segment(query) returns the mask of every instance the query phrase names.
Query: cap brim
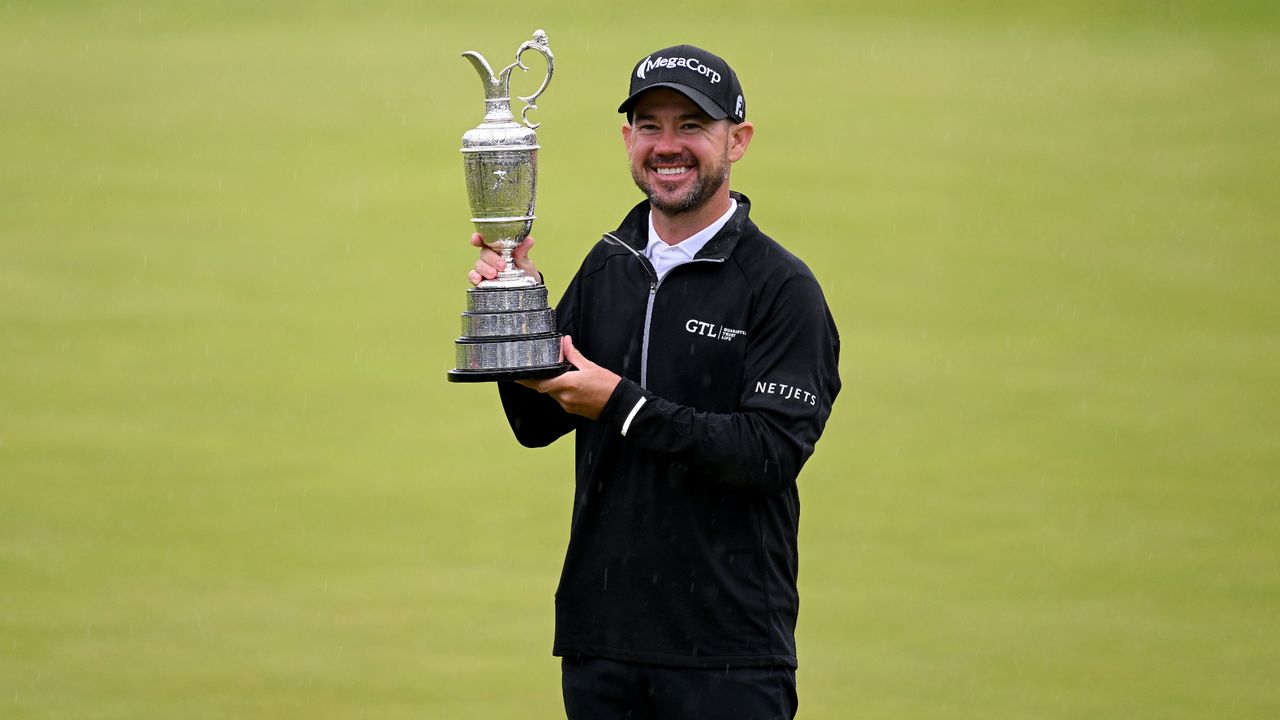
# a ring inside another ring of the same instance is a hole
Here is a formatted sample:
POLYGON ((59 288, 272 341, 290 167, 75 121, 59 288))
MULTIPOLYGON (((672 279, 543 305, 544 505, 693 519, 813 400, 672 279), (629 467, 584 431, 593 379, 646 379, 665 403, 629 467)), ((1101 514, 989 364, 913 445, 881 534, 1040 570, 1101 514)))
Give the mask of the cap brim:
POLYGON ((668 88, 676 91, 684 95, 692 101, 710 117, 715 120, 725 119, 730 115, 707 95, 696 89, 689 86, 673 82, 657 82, 646 86, 626 99, 618 108, 618 113, 625 113, 629 111, 639 97, 646 92, 655 88, 668 88))

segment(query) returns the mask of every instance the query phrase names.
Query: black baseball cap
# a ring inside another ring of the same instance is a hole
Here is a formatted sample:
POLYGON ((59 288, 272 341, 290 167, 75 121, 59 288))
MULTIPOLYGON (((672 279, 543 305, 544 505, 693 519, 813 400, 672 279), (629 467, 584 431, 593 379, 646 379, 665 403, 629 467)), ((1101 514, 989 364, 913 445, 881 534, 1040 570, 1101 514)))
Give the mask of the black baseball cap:
POLYGON ((746 106, 741 86, 735 73, 723 59, 707 51, 692 45, 679 45, 654 52, 639 61, 632 72, 628 97, 619 107, 618 111, 631 117, 631 109, 641 94, 653 88, 664 87, 680 92, 700 107, 707 115, 716 120, 728 118, 737 123, 745 121, 746 106))

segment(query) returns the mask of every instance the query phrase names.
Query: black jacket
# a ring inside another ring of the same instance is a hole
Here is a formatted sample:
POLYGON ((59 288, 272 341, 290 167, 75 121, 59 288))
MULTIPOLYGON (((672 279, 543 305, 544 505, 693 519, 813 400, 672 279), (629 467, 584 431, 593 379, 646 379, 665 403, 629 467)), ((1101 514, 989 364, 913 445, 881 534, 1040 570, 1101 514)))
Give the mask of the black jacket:
POLYGON ((749 200, 737 194, 738 210, 691 262, 673 268, 660 283, 643 253, 647 240, 647 201, 633 209, 616 232, 608 234, 591 250, 557 306, 558 326, 587 358, 623 376, 597 422, 566 413, 550 398, 512 383, 499 384, 506 414, 518 440, 528 447, 544 446, 576 429, 576 491, 569 544, 556 600, 555 655, 599 657, 676 666, 709 667, 779 665, 796 667, 798 473, 817 443, 838 391, 838 333, 817 282, 804 263, 761 232, 749 218, 749 200))

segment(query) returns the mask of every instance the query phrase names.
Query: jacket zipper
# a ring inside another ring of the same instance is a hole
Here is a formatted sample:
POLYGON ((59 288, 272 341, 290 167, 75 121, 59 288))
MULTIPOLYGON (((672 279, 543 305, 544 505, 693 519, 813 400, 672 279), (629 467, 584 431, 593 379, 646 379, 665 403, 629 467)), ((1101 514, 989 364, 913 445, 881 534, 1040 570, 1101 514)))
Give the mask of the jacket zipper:
MULTIPOLYGON (((646 257, 611 233, 605 233, 604 238, 626 249, 641 262, 642 266, 650 277, 649 292, 646 306, 642 342, 642 351, 640 375, 640 385, 641 389, 647 389, 647 376, 650 334, 652 315, 657 290, 662 281, 656 275, 646 257)), ((694 258, 681 265, 688 264, 695 262, 707 262, 720 263, 724 262, 725 258, 694 258)))
POLYGON ((649 292, 646 309, 642 341, 642 356, 641 361, 640 384, 641 388, 647 389, 647 375, 650 329, 651 325, 652 313, 657 290, 660 280, 651 278, 649 292))
POLYGON ((649 276, 649 292, 646 306, 642 339, 642 351, 640 377, 640 384, 641 388, 647 389, 647 372, 649 341, 652 313, 659 280, 644 256, 629 245, 610 233, 605 233, 604 238, 608 241, 625 248, 641 263, 642 267, 649 276))

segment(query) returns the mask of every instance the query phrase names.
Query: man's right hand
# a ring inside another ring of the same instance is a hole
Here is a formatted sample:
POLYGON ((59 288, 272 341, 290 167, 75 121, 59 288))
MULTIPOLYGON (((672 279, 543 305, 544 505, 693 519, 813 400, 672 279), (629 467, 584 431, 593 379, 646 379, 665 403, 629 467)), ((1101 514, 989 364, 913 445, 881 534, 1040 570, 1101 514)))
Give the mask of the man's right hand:
MULTIPOLYGON (((480 255, 475 264, 475 268, 469 272, 468 277, 472 285, 476 285, 482 281, 494 279, 505 266, 500 253, 486 245, 481 234, 475 233, 471 236, 470 244, 481 249, 480 255)), ((530 236, 513 250, 512 257, 515 265, 537 281, 541 283, 541 276, 534 263, 528 256, 531 248, 534 243, 534 238, 530 236)))

